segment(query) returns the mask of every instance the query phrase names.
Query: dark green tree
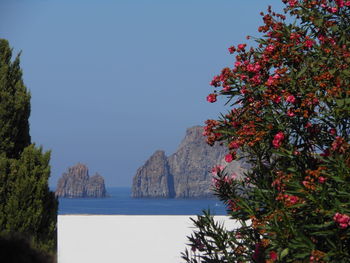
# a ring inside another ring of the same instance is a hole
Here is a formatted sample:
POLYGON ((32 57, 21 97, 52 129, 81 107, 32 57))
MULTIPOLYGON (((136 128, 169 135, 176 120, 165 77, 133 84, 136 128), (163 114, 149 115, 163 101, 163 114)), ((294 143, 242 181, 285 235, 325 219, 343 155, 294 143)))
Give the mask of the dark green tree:
POLYGON ((29 132, 30 99, 30 95, 25 86, 22 79, 22 72, 20 66, 20 54, 18 54, 14 61, 11 61, 12 55, 12 50, 10 49, 8 41, 1 39, 0 42, 0 128, 0 153, 10 158, 18 158, 24 148, 31 144, 31 140, 29 132))
POLYGON ((19 233, 30 240, 36 247, 46 251, 54 251, 56 248, 56 227, 58 202, 53 193, 49 190, 48 181, 50 174, 50 152, 45 153, 39 148, 32 144, 29 132, 30 100, 30 94, 23 82, 22 77, 22 72, 20 66, 20 53, 12 62, 12 51, 7 40, 0 39, 0 233, 19 233))

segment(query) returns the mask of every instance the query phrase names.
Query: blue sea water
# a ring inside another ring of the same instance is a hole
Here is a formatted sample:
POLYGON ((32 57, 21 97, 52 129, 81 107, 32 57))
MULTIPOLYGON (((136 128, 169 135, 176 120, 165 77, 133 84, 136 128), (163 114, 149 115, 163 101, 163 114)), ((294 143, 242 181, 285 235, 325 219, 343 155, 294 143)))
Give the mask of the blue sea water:
POLYGON ((226 215, 226 208, 223 203, 216 199, 151 199, 147 198, 137 199, 131 198, 131 188, 116 187, 114 188, 107 188, 107 191, 110 197, 104 198, 59 198, 59 209, 58 213, 61 215, 70 214, 83 214, 106 215, 192 215, 203 214, 203 212, 201 211, 210 209, 211 214, 216 215, 226 215))

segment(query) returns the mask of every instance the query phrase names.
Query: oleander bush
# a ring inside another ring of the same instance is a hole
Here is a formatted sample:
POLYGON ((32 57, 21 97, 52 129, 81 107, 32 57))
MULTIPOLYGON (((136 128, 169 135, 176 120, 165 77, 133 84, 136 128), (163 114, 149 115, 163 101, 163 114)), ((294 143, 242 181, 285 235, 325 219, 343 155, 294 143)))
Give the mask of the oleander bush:
POLYGON ((245 43, 228 48, 230 54, 236 54, 233 67, 224 69, 211 81, 214 91, 206 98, 212 104, 222 97, 232 109, 215 120, 207 120, 204 132, 209 144, 224 143, 230 152, 225 158, 227 162, 242 158, 251 165, 244 179, 237 179, 218 166, 214 168, 214 192, 227 205, 228 215, 242 225, 235 230, 227 230, 219 223, 215 222, 209 212, 193 220, 196 228, 189 240, 192 250, 183 253, 184 260, 191 263, 204 262, 350 262, 350 68, 350 1, 336 0, 283 0, 286 6, 283 14, 276 14, 270 6, 266 13, 262 13, 263 24, 259 29, 262 37, 252 38, 257 43, 249 48, 245 43))

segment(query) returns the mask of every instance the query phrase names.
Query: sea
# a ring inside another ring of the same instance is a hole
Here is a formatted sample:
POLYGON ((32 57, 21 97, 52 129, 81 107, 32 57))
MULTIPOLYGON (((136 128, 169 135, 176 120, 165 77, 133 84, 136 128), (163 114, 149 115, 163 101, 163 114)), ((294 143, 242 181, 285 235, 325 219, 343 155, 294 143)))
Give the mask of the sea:
POLYGON ((112 187, 106 189, 109 197, 103 198, 59 198, 59 215, 76 214, 107 215, 202 215, 204 210, 210 210, 210 213, 214 215, 227 215, 226 207, 222 202, 215 198, 211 199, 171 199, 149 198, 131 198, 131 188, 125 187, 112 187))

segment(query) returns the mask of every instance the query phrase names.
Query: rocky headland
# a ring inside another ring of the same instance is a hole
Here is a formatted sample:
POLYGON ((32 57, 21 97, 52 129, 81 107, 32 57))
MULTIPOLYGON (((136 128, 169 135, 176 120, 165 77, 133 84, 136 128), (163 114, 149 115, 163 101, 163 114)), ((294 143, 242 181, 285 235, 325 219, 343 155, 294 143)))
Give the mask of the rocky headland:
POLYGON ((79 163, 74 166, 68 168, 67 172, 62 174, 62 175, 58 182, 56 190, 55 195, 59 197, 72 198, 85 198, 83 197, 99 198, 106 197, 106 192, 104 180, 102 176, 97 173, 90 177, 89 174, 88 167, 83 164, 79 163))
POLYGON ((158 150, 147 160, 145 164, 138 169, 133 179, 132 188, 132 197, 139 198, 147 197, 148 198, 204 198, 213 197, 211 182, 212 180, 211 170, 214 165, 227 165, 226 171, 230 174, 235 173, 238 177, 242 176, 245 169, 243 163, 238 161, 234 161, 228 164, 224 162, 224 157, 227 153, 227 149, 223 146, 217 144, 210 146, 205 142, 205 138, 202 134, 204 128, 200 126, 197 126, 187 129, 185 137, 182 141, 176 152, 168 157, 165 155, 164 151, 158 150))

